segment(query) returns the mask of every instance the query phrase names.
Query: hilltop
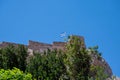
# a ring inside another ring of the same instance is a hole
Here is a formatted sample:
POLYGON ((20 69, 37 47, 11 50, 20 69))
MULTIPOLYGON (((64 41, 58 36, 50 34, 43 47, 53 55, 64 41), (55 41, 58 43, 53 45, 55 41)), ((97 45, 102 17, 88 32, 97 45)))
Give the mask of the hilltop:
MULTIPOLYGON (((20 44, 15 43, 7 42, 4 41, 0 43, 0 48, 2 49, 8 47, 10 45, 12 45, 17 48, 20 45, 25 46, 23 47, 27 48, 27 53, 30 57, 32 55, 33 57, 35 51, 36 54, 37 53, 42 53, 46 52, 47 54, 48 50, 55 51, 53 50, 58 50, 65 51, 66 49, 66 47, 65 46, 69 43, 65 42, 56 42, 56 41, 51 44, 43 43, 30 40, 29 39, 29 43, 28 45, 20 44)), ((91 57, 91 61, 90 64, 94 66, 97 66, 96 69, 100 67, 100 68, 104 69, 103 73, 109 77, 107 78, 112 78, 113 74, 111 69, 109 65, 105 60, 99 53, 100 52, 98 52, 96 47, 90 48, 86 48, 85 41, 84 42, 84 37, 80 36, 74 36, 77 37, 82 43, 81 42, 80 47, 81 49, 85 49, 90 56, 91 57)), ((96 76, 96 72, 91 72, 90 75, 92 76, 96 76)), ((73 44, 72 42, 71 44, 73 44)))

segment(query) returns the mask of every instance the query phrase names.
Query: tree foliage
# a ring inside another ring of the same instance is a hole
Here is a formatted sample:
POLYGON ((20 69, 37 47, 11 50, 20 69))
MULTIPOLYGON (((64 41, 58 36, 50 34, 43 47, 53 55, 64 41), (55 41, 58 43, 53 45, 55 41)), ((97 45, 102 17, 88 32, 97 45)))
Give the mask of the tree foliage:
POLYGON ((79 40, 81 39, 75 36, 71 36, 67 39, 69 39, 69 43, 68 41, 66 47, 66 53, 65 51, 66 57, 64 60, 64 61, 68 75, 70 79, 71 80, 87 80, 88 79, 88 75, 90 67, 90 57, 87 53, 87 52, 83 46, 82 44, 83 44, 82 40, 79 40))
POLYGON ((39 54, 41 53, 34 53, 34 57, 33 55, 30 59, 30 61, 27 65, 27 72, 30 72, 33 76, 35 78, 38 80, 44 80, 42 79, 47 80, 55 80, 59 79, 59 78, 65 70, 64 71, 64 66, 61 52, 57 52, 56 50, 52 51, 48 50, 47 54, 46 52, 39 54))
POLYGON ((23 71, 25 71, 26 67, 26 63, 27 53, 27 49, 22 45, 18 45, 18 47, 12 46, 14 45, 9 45, 8 47, 0 49, 0 62, 1 60, 0 64, 0 68, 7 69, 12 69, 14 67, 18 68, 23 71))
POLYGON ((20 69, 15 68, 11 70, 7 69, 9 70, 0 69, 0 80, 32 80, 32 75, 28 73, 26 74, 19 70, 20 69))

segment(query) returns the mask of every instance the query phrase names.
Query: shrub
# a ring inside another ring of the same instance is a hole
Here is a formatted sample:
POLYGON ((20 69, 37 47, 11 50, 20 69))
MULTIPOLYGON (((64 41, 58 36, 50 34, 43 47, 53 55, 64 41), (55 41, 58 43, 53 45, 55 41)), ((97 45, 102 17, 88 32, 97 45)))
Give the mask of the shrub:
POLYGON ((20 69, 15 68, 11 70, 9 68, 8 70, 0 69, 0 80, 32 80, 32 75, 28 73, 26 74, 19 70, 20 69))

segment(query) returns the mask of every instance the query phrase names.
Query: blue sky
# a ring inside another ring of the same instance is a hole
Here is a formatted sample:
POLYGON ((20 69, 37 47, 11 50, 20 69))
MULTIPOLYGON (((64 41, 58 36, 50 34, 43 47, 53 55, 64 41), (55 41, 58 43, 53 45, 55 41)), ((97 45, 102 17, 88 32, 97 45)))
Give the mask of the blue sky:
POLYGON ((119 70, 120 64, 120 51, 119 53, 120 47, 120 0, 0 0, 0 41, 6 41, 20 43, 24 44, 28 44, 28 40, 32 40, 44 42, 48 43, 52 43, 54 41, 63 41, 63 38, 59 37, 62 32, 66 32, 67 35, 73 34, 80 35, 84 36, 86 44, 88 47, 98 45, 99 47, 99 51, 102 52, 102 55, 106 60, 109 64, 112 69, 114 74, 118 76, 120 76, 120 68, 119 70))

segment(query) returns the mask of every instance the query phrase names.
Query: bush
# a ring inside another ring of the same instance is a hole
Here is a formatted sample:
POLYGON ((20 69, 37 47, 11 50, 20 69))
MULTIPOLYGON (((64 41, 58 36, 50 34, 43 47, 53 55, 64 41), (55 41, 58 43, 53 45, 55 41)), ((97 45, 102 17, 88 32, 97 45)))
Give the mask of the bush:
POLYGON ((26 74, 19 70, 20 69, 15 68, 11 70, 7 69, 9 70, 0 69, 0 80, 32 80, 32 75, 28 73, 26 74))

